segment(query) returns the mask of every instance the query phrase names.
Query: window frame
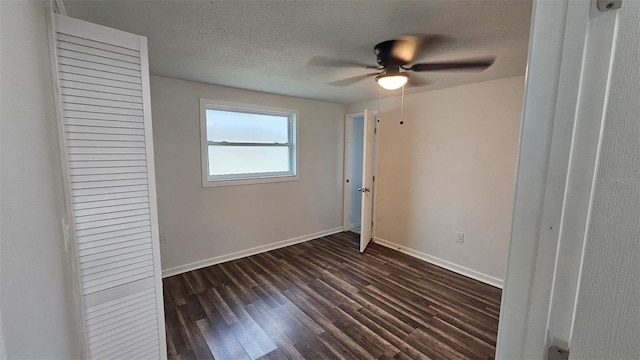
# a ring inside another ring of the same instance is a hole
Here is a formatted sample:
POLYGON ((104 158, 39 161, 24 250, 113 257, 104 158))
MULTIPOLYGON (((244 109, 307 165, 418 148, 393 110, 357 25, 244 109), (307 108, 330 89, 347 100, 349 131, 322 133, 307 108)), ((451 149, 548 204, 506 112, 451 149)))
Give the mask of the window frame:
POLYGON ((200 122, 201 144, 201 163, 202 187, 211 187, 254 184, 289 181, 299 180, 297 147, 298 129, 298 110, 272 107, 242 103, 231 102, 200 98, 200 122), (230 111, 251 114, 287 116, 288 120, 288 143, 263 143, 251 142, 241 143, 217 142, 209 141, 207 137, 206 110, 230 111), (228 146, 264 146, 289 147, 289 161, 290 171, 282 172, 267 172, 223 175, 209 175, 209 145, 228 146))

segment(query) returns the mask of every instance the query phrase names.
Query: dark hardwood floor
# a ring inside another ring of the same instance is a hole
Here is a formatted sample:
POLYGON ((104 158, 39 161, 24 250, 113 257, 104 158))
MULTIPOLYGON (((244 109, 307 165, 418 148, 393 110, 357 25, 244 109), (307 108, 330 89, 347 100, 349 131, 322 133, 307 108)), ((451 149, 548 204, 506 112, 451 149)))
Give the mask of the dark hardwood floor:
POLYGON ((356 233, 340 233, 300 244, 189 272, 164 279, 164 292, 168 351, 170 359, 451 359, 488 359, 494 357, 501 290, 373 243, 368 248, 364 254, 358 253, 356 233))

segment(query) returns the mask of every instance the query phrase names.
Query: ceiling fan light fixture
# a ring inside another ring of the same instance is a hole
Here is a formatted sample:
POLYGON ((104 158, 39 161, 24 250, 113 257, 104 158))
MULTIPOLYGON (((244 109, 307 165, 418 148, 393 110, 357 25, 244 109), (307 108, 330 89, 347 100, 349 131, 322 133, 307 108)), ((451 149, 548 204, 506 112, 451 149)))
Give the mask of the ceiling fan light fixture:
POLYGON ((376 77, 376 82, 383 88, 389 90, 394 90, 399 88, 403 86, 407 83, 408 79, 408 75, 404 74, 400 74, 396 73, 397 74, 384 74, 376 77))

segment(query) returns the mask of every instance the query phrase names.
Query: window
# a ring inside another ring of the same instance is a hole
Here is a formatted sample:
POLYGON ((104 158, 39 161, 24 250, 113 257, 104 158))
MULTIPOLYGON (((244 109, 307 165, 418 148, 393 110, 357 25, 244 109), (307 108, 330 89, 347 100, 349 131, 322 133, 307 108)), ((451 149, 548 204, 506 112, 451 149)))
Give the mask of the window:
POLYGON ((291 180, 297 180, 296 141, 296 126, 297 110, 276 109, 240 104, 225 103, 201 99, 201 126, 203 186, 234 185, 291 180))

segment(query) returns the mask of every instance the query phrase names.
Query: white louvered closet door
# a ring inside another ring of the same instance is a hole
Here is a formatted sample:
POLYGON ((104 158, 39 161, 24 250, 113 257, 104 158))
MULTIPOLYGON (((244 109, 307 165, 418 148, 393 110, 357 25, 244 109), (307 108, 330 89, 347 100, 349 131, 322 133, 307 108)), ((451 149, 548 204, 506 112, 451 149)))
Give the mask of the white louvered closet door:
POLYGON ((166 353, 157 217, 146 38, 55 14, 52 33, 59 104, 59 128, 71 248, 75 254, 76 282, 80 298, 82 323, 85 336, 85 357, 92 359, 165 359, 166 353))

